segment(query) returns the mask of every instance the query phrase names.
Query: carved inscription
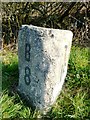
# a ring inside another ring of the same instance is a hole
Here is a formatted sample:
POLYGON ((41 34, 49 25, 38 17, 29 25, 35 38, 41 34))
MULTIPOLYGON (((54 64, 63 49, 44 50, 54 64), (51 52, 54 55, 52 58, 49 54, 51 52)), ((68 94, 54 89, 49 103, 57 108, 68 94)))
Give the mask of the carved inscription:
POLYGON ((25 77, 24 77, 26 85, 29 85, 31 81, 30 78, 30 73, 31 75, 30 69, 27 65, 25 68, 25 77))
MULTIPOLYGON (((30 79, 31 71, 29 67, 27 65, 25 68, 25 74, 24 78, 26 85, 29 85, 31 81, 30 79)), ((30 60, 30 51, 31 47, 29 43, 26 43, 25 46, 25 60, 29 62, 30 60)))

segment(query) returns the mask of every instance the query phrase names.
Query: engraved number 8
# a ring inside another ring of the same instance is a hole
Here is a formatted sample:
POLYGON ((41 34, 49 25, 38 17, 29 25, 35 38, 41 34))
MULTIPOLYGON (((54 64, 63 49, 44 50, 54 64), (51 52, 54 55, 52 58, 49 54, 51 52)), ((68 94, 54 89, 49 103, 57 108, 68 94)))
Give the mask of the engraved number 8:
POLYGON ((30 78, 30 73, 31 75, 30 68, 28 67, 29 66, 25 67, 25 77, 24 77, 26 85, 29 85, 31 81, 30 78))

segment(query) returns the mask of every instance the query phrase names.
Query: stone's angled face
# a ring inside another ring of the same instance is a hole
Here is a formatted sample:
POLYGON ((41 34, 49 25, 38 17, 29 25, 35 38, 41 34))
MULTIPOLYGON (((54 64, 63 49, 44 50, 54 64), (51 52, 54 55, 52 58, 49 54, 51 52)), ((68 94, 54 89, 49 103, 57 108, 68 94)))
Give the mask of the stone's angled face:
POLYGON ((72 32, 70 31, 64 30, 54 29, 39 27, 31 25, 23 25, 19 32, 18 39, 18 47, 19 67, 19 85, 18 87, 20 91, 20 93, 24 93, 25 96, 28 96, 29 100, 32 101, 32 105, 36 107, 38 109, 42 111, 44 111, 48 109, 56 100, 61 90, 67 71, 67 67, 70 51, 72 39, 72 32))

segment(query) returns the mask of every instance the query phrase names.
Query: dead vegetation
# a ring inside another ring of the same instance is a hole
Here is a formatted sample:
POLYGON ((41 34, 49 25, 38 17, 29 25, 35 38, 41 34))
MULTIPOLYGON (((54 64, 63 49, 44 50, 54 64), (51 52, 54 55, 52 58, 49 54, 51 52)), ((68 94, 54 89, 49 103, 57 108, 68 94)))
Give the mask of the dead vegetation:
POLYGON ((18 30, 19 30, 22 24, 31 24, 39 26, 48 27, 59 29, 68 29, 72 31, 74 35, 73 40, 73 44, 77 44, 85 46, 88 46, 90 41, 89 42, 90 37, 89 33, 90 11, 90 4, 89 2, 83 3, 85 2, 79 3, 81 2, 16 2, 10 2, 8 3, 2 3, 2 33, 3 43, 6 44, 17 43, 18 30))

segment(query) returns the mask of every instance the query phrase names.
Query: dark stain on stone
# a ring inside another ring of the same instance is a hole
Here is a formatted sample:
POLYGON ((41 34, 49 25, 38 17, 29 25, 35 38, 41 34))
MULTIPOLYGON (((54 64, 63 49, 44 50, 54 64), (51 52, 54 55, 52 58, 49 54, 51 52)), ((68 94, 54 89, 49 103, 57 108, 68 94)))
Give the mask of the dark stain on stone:
POLYGON ((37 84, 39 81, 39 79, 37 79, 36 82, 37 84))
POLYGON ((65 65, 66 67, 66 63, 65 61, 65 65))
POLYGON ((49 36, 51 33, 51 29, 49 32, 49 36))
POLYGON ((53 35, 50 29, 49 34, 52 39, 54 37, 54 33, 53 35))
POLYGON ((65 46, 66 50, 68 47, 66 44, 65 46))
POLYGON ((51 37, 52 38, 55 36, 52 34, 51 37))

